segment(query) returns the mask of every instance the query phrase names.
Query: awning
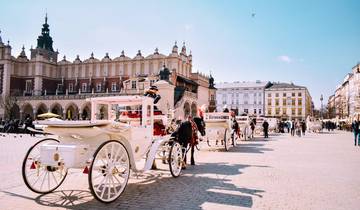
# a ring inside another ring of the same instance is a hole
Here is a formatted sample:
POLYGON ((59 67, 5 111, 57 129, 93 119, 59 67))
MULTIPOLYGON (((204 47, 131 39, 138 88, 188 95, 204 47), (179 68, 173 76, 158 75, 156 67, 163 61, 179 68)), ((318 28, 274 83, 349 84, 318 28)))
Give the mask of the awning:
POLYGON ((177 76, 177 81, 184 82, 192 85, 199 86, 199 84, 193 81, 181 76, 177 76))

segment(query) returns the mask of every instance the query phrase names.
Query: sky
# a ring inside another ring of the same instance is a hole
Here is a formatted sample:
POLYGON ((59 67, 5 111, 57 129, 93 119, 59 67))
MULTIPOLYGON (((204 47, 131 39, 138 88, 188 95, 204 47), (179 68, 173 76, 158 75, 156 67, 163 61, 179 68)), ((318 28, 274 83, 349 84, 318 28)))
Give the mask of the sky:
POLYGON ((278 82, 290 82, 308 87, 316 107, 320 107, 320 95, 324 94, 324 104, 326 104, 328 97, 334 93, 336 87, 360 60, 360 1, 340 0, 303 0, 299 1, 271 0, 230 0, 224 1, 206 0, 195 0, 169 1, 163 0, 141 1, 137 0, 129 1, 66 1, 8 1, 0 0, 0 28, 3 41, 10 40, 13 54, 17 56, 24 44, 28 57, 30 46, 36 46, 36 42, 47 12, 50 33, 54 41, 54 48, 60 51, 59 59, 66 55, 67 59, 73 61, 78 54, 82 60, 89 57, 92 51, 97 58, 103 58, 108 51, 111 58, 118 57, 123 49, 128 57, 135 57, 137 50, 141 50, 143 55, 153 54, 155 47, 159 48, 160 53, 169 54, 176 40, 180 48, 185 41, 188 52, 192 51, 194 72, 199 71, 207 74, 211 72, 217 82, 248 81, 260 80, 278 82))

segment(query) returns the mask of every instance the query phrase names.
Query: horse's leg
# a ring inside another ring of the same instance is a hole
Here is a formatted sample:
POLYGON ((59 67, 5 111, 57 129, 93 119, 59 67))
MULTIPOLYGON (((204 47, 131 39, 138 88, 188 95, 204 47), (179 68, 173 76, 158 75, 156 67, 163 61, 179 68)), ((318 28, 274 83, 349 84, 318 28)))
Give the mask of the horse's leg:
POLYGON ((184 159, 182 165, 182 169, 186 169, 187 155, 186 151, 187 145, 188 144, 182 144, 182 150, 184 157, 184 159))
POLYGON ((191 147, 191 165, 195 165, 194 156, 195 147, 193 144, 191 147))

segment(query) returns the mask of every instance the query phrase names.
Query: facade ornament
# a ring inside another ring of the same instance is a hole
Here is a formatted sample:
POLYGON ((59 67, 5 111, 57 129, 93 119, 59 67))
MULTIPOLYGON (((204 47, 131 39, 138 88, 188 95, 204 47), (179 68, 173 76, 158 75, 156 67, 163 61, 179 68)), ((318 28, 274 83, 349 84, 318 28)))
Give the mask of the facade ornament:
POLYGON ((176 40, 172 50, 172 53, 178 53, 178 49, 177 42, 176 40))
POLYGON ((124 49, 123 51, 122 49, 120 57, 125 57, 124 49))
POLYGON ((143 56, 141 54, 141 50, 138 50, 138 52, 136 56, 143 56))
POLYGON ((110 58, 108 53, 106 53, 104 58, 108 58, 109 59, 110 58))
POLYGON ((155 50, 154 54, 157 55, 159 54, 158 49, 159 48, 155 48, 155 50))
POLYGON ((63 59, 63 61, 66 61, 66 56, 64 54, 63 59))
POLYGON ((90 58, 90 59, 94 59, 94 53, 92 51, 90 58))

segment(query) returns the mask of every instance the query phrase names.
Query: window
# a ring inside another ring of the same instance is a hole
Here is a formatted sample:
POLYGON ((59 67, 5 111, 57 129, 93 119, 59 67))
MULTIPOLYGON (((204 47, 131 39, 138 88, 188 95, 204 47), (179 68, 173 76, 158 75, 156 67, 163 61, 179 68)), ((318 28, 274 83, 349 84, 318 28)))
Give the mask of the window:
POLYGON ((82 83, 82 92, 87 92, 87 83, 82 83))
POLYGON ((131 87, 132 89, 136 89, 136 81, 132 81, 131 83, 131 87))
POLYGON ((285 93, 283 93, 283 97, 286 97, 287 94, 285 93))
POLYGON ((292 99, 292 105, 295 106, 295 99, 292 99))
POLYGON ((280 108, 276 108, 275 111, 275 113, 276 115, 280 115, 280 108))
POLYGON ((259 110, 259 114, 261 114, 262 110, 260 108, 259 110))
POLYGON ((281 100, 283 101, 283 106, 286 106, 286 99, 281 100))
POLYGON ((244 104, 248 104, 248 101, 244 101, 244 104))
POLYGON ((295 108, 292 108, 292 115, 295 115, 295 108))
POLYGON ((31 93, 32 91, 32 80, 26 80, 26 85, 25 89, 27 93, 31 93))
POLYGON ((61 92, 63 91, 63 85, 61 84, 57 84, 57 89, 60 93, 61 92))
POLYGON ((262 93, 259 93, 258 96, 261 97, 262 95, 262 93))
POLYGON ((116 82, 112 82, 111 89, 113 91, 117 91, 117 86, 116 82))
POLYGON ((279 99, 275 99, 275 105, 278 106, 279 106, 279 99))
POLYGON ((271 115, 272 113, 272 109, 270 108, 269 107, 267 111, 268 115, 271 115))
POLYGON ((292 96, 293 97, 295 97, 295 93, 293 91, 292 96))
POLYGON ((244 93, 244 97, 247 98, 248 97, 248 93, 244 93))
POLYGON ((258 102, 254 101, 254 105, 258 104, 256 103, 258 102))
POLYGON ((302 98, 298 98, 298 106, 302 106, 302 98))
POLYGON ((99 92, 102 90, 102 84, 101 83, 97 83, 96 87, 96 91, 99 92))
POLYGON ((69 83, 69 92, 73 92, 74 90, 74 88, 73 83, 69 83))
POLYGON ((275 97, 279 97, 279 93, 277 93, 276 92, 275 97))
POLYGON ((298 96, 301 97, 302 95, 301 91, 300 93, 299 91, 298 96))
POLYGON ((224 99, 223 104, 224 105, 226 105, 226 101, 224 99))
POLYGON ((282 109, 282 114, 285 115, 287 114, 287 109, 285 108, 282 109))
POLYGON ((257 93, 254 93, 254 97, 258 96, 257 95, 257 93))
POLYGON ((300 115, 301 117, 302 113, 302 108, 299 108, 298 111, 298 115, 300 115))
POLYGON ((244 109, 244 113, 248 113, 248 109, 244 109))
POLYGON ((268 99, 268 105, 271 105, 272 103, 271 104, 272 100, 270 99, 268 99))
POLYGON ((237 106, 239 104, 239 100, 237 98, 236 102, 237 106))
POLYGON ((256 108, 255 110, 254 108, 254 114, 258 113, 257 112, 256 108))
POLYGON ((262 101, 259 101, 258 104, 261 105, 262 103, 262 101))

